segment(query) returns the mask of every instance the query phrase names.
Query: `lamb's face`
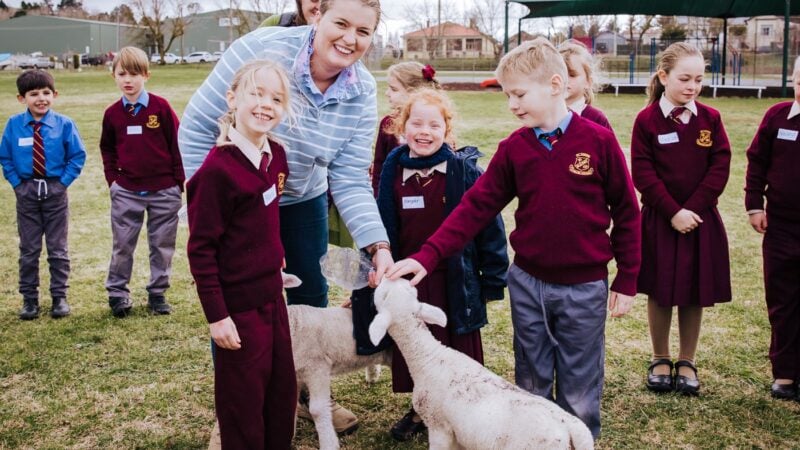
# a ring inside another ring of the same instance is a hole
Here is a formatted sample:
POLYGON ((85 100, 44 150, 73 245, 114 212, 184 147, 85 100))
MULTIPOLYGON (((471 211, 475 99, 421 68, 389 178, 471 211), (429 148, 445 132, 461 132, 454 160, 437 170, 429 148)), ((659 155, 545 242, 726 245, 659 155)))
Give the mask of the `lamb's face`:
POLYGON ((387 279, 381 281, 374 294, 374 301, 378 314, 387 311, 393 314, 407 314, 415 312, 419 309, 419 302, 417 298, 417 290, 410 284, 408 280, 400 279, 394 281, 387 279))

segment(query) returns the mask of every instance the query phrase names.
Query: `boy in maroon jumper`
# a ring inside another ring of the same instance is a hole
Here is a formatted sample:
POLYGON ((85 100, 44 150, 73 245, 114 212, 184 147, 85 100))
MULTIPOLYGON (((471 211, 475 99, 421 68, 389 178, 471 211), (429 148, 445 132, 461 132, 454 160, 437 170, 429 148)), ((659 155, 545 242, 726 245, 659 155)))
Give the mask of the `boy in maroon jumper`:
POLYGON ((420 251, 395 264, 388 275, 392 280, 413 272, 412 285, 434 269, 439 261, 459 250, 516 196, 520 203, 515 215, 516 228, 509 237, 516 254, 508 275, 514 334, 516 383, 530 392, 552 399, 586 423, 596 439, 600 433, 600 402, 604 373, 604 332, 607 300, 613 318, 626 314, 632 305, 639 265, 640 225, 638 205, 622 151, 612 132, 569 111, 565 102, 567 70, 561 55, 547 40, 539 38, 515 48, 500 61, 496 74, 508 98, 509 109, 525 125, 501 142, 486 171, 420 251), (618 270, 608 298, 607 263, 615 257, 618 270), (614 219, 610 238, 606 231, 614 219))
POLYGON ((112 64, 114 80, 124 96, 107 108, 104 114, 100 146, 106 180, 110 188, 113 249, 106 285, 112 314, 116 317, 125 317, 133 307, 128 286, 133 266, 133 256, 146 211, 151 274, 148 286, 148 308, 155 314, 170 314, 171 308, 163 296, 169 285, 172 258, 174 253, 178 221, 177 213, 181 206, 181 199, 185 177, 177 142, 178 118, 166 99, 147 92, 143 87, 149 76, 149 62, 146 54, 136 47, 124 47, 115 57, 112 64))
POLYGON ((763 236, 763 255, 765 292, 771 328, 770 357, 774 381, 771 387, 771 393, 774 398, 800 400, 798 393, 798 382, 800 378, 800 289, 800 185, 797 181, 797 176, 800 172, 800 145, 798 139, 800 132, 800 58, 795 61, 793 78, 795 99, 791 102, 780 102, 767 111, 747 152, 748 164, 747 168, 745 205, 751 226, 763 236), (765 196, 767 200, 767 207, 763 206, 765 196))
POLYGON ((209 327, 215 352, 215 403, 223 449, 289 449, 293 435, 297 392, 287 312, 283 294, 282 271, 284 252, 280 236, 279 201, 289 170, 283 147, 267 137, 284 115, 284 105, 289 105, 289 81, 280 66, 268 60, 254 60, 243 65, 234 76, 227 96, 229 111, 219 120, 220 136, 200 168, 187 184, 189 230, 188 253, 190 268, 209 327))

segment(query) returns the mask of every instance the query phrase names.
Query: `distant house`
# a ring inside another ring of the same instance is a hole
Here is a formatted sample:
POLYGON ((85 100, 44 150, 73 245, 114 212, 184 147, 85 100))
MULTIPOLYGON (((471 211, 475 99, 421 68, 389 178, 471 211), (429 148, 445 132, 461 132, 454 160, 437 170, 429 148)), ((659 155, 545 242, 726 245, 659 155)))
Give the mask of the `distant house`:
MULTIPOLYGON (((752 17, 745 20, 747 31, 743 38, 746 47, 752 50, 754 48, 759 52, 774 52, 779 51, 783 44, 784 24, 784 16, 761 16, 759 17, 752 17)), ((792 51, 795 51, 800 33, 798 33, 798 24, 793 22, 789 24, 789 39, 792 51)))
POLYGON ((30 53, 39 51, 47 55, 58 55, 74 53, 104 54, 127 45, 135 45, 142 33, 140 28, 132 25, 99 21, 40 15, 26 15, 15 18, 0 21, 0 51, 12 53, 30 53))
POLYGON ((629 44, 628 40, 624 35, 607 31, 604 31, 595 36, 593 44, 595 52, 605 54, 614 54, 617 47, 629 44))
POLYGON ((403 47, 405 59, 427 59, 431 57, 446 58, 495 58, 495 49, 498 43, 490 36, 486 35, 475 29, 451 22, 446 22, 438 26, 432 26, 408 33, 403 36, 403 47))

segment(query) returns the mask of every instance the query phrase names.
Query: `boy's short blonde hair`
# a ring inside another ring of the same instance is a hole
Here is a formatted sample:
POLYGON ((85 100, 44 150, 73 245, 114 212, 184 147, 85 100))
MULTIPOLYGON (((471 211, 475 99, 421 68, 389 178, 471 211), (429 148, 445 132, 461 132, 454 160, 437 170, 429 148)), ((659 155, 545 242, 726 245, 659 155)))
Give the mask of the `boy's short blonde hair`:
POLYGON ((112 63, 112 71, 116 72, 118 66, 120 66, 127 72, 133 75, 149 75, 149 60, 146 53, 142 50, 136 47, 129 46, 121 48, 115 56, 112 63))
POLYGON ((503 80, 511 76, 530 76, 534 81, 547 84, 553 75, 559 75, 564 83, 565 89, 568 78, 568 73, 566 65, 562 57, 556 48, 546 39, 541 37, 523 43, 512 50, 502 58, 495 72, 495 76, 502 86, 503 80))

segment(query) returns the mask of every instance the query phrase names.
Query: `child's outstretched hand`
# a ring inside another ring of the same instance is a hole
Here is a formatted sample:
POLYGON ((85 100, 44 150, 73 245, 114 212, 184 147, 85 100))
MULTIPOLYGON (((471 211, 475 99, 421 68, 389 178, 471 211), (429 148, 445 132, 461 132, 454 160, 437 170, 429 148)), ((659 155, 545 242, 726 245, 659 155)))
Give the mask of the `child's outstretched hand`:
POLYGON ((225 319, 209 324, 211 336, 215 344, 221 348, 229 350, 237 350, 241 348, 241 341, 234 323, 230 317, 226 317, 225 319))
POLYGON ((699 226, 703 222, 699 215, 692 211, 686 209, 682 209, 672 217, 670 222, 673 228, 683 234, 690 232, 699 226))
POLYGON ((414 274, 414 277, 410 280, 410 284, 414 286, 420 282, 427 274, 427 272, 419 262, 411 258, 407 258, 397 262, 386 272, 386 276, 391 280, 396 280, 407 274, 414 274))
POLYGON ((626 295, 611 291, 608 308, 611 312, 611 316, 615 318, 621 317, 625 315, 629 312, 632 307, 634 297, 626 295))
POLYGON ((749 221, 754 230, 761 234, 765 233, 768 225, 767 222, 767 217, 765 212, 757 212, 749 215, 749 221))

